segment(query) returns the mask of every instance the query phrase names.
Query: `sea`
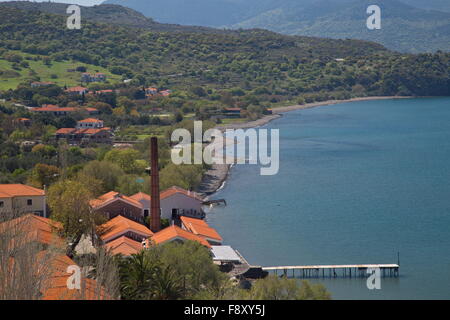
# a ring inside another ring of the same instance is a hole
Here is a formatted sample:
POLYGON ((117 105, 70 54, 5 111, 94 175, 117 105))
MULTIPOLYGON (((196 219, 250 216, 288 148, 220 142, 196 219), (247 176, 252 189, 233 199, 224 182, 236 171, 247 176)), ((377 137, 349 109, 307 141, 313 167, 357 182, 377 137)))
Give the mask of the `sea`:
POLYGON ((207 214, 208 223, 222 235, 225 244, 237 249, 252 265, 267 266, 358 264, 400 264, 399 278, 381 278, 381 289, 368 289, 366 278, 322 278, 309 280, 326 286, 333 299, 450 299, 450 98, 429 98, 376 100, 345 103, 289 112, 260 128, 279 130, 280 165, 278 174, 270 176, 260 175, 260 165, 241 164, 233 166, 225 185, 210 198, 227 200, 226 206, 212 208, 207 214))

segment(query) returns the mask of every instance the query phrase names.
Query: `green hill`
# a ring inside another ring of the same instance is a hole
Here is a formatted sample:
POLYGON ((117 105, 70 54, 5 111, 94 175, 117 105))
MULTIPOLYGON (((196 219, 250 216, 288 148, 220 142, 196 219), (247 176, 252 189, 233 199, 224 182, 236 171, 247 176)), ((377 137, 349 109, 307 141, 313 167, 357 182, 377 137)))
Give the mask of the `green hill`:
POLYGON ((161 87, 190 90, 198 86, 218 90, 229 90, 232 95, 244 95, 252 104, 267 103, 289 100, 305 94, 320 94, 322 98, 330 98, 357 95, 450 95, 450 54, 420 55, 403 55, 391 52, 377 43, 355 40, 338 40, 282 35, 262 30, 234 31, 218 33, 182 31, 172 32, 160 32, 92 22, 86 19, 81 30, 68 30, 64 24, 66 16, 45 13, 38 11, 24 11, 14 8, 2 7, 0 11, 0 48, 19 51, 23 53, 48 57, 52 61, 74 61, 103 68, 122 78, 132 78, 140 85, 156 84, 161 87))
POLYGON ((338 38, 344 39, 349 38, 376 41, 391 49, 406 52, 433 52, 437 50, 450 51, 450 33, 446 32, 450 23, 450 0, 380 0, 376 1, 358 0, 192 0, 188 1, 180 0, 108 0, 104 3, 123 5, 134 9, 160 22, 215 27, 240 28, 262 28, 286 34, 338 38), (377 3, 382 9, 382 30, 369 32, 365 25, 367 17, 366 10, 368 6, 377 3))

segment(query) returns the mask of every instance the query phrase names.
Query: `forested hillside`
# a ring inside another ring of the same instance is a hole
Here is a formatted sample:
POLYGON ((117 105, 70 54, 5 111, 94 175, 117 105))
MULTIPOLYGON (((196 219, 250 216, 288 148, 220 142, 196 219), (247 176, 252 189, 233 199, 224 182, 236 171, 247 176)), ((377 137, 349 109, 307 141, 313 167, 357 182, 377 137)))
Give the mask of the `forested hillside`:
POLYGON ((108 0, 104 3, 118 4, 132 8, 159 22, 216 27, 239 28, 261 28, 292 35, 304 35, 322 37, 359 39, 379 42, 391 49, 406 52, 433 52, 437 50, 450 51, 450 1, 444 0, 421 1, 417 0, 379 0, 375 2, 368 0, 192 0, 188 1, 180 0, 108 0), (382 30, 370 31, 366 28, 367 10, 368 5, 378 4, 382 10, 382 30))
POLYGON ((68 30, 64 24, 66 16, 52 15, 34 11, 30 13, 10 8, 2 8, 0 12, 0 44, 2 48, 49 56, 55 60, 74 60, 104 67, 112 72, 125 78, 136 78, 143 84, 157 81, 179 86, 203 85, 218 88, 228 88, 239 87, 257 94, 273 94, 291 97, 304 93, 321 92, 351 92, 357 90, 365 94, 395 94, 444 95, 449 93, 449 54, 421 55, 401 55, 389 52, 378 44, 353 40, 337 40, 284 36, 265 31, 257 30, 217 34, 181 32, 163 33, 85 22, 81 30, 68 30))

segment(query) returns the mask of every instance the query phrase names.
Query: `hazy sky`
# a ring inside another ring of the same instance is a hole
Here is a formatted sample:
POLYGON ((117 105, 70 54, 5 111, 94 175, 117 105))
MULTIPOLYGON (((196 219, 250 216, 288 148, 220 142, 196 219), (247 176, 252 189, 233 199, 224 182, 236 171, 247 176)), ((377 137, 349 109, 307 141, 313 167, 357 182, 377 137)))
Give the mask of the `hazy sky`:
MULTIPOLYGON (((49 1, 51 2, 64 3, 73 4, 77 4, 86 6, 90 6, 102 3, 105 0, 58 0, 54 1, 49 1)), ((32 2, 50 2, 47 0, 35 0, 32 2)), ((15 1, 13 0, 0 0, 0 2, 11 1, 15 1)), ((18 0, 14 0, 16 1, 18 0)))

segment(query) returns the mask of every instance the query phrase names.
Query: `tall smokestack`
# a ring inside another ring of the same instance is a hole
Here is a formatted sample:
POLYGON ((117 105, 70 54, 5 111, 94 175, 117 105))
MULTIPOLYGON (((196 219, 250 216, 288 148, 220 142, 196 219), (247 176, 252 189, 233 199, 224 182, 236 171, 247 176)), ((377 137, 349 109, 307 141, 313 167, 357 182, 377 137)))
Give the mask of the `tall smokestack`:
POLYGON ((158 154, 158 145, 156 137, 152 137, 151 140, 151 205, 150 228, 153 232, 157 232, 161 229, 160 212, 160 202, 159 179, 158 154))

